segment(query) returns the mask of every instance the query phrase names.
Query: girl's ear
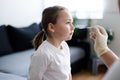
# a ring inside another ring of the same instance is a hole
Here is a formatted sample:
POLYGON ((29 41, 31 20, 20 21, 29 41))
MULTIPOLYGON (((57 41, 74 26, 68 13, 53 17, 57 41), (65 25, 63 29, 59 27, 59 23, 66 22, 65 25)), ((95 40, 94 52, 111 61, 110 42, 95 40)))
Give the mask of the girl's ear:
POLYGON ((51 23, 49 23, 48 26, 48 30, 52 32, 54 32, 54 25, 51 23))

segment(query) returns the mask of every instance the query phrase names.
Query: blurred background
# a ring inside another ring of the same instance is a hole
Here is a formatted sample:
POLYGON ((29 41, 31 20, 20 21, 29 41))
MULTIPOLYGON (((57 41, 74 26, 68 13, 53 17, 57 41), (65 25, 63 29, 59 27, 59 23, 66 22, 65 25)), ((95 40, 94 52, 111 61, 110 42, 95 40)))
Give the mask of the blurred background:
POLYGON ((7 25, 10 24, 17 27, 25 26, 31 24, 33 22, 37 22, 38 24, 41 20, 41 13, 45 7, 46 7, 59 4, 60 5, 67 7, 71 12, 74 18, 78 18, 79 20, 79 26, 76 25, 76 27, 82 28, 86 27, 88 19, 93 21, 92 22, 91 25, 97 24, 101 25, 105 27, 107 27, 113 30, 115 35, 114 34, 114 38, 111 44, 109 44, 109 47, 118 55, 119 55, 120 49, 119 50, 120 42, 119 44, 120 38, 120 37, 118 37, 120 33, 120 25, 119 20, 120 22, 120 17, 118 9, 117 0, 79 0, 79 3, 78 0, 43 0, 0 0, 0 25, 5 24, 7 25))

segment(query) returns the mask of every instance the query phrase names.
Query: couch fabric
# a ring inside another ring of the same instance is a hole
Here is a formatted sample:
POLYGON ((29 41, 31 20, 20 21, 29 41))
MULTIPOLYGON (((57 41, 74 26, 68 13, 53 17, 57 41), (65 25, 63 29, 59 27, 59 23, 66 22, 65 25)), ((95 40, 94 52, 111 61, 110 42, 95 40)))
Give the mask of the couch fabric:
POLYGON ((8 73, 6 73, 0 72, 0 80, 28 80, 24 77, 21 77, 21 76, 8 73))
MULTIPOLYGON (((41 28, 40 24, 34 23, 30 25, 25 27, 19 28, 13 27, 15 26, 7 25, 1 25, 0 28, 0 80, 27 80, 28 73, 29 69, 30 60, 31 56, 34 51, 32 44, 32 40, 37 33, 41 30, 41 28)), ((85 39, 86 33, 84 30, 79 30, 82 31, 83 31, 80 35, 84 36, 82 37, 74 37, 76 36, 75 33, 72 40, 67 42, 70 47, 71 60, 72 72, 76 69, 77 72, 80 68, 79 69, 78 65, 84 66, 80 63, 85 61, 83 61, 85 59, 87 54, 86 51, 87 49, 83 46, 89 46, 83 43, 86 43, 85 39), (82 41, 82 46, 80 46, 80 44, 82 41)), ((83 64, 85 64, 84 62, 83 64)))
POLYGON ((19 51, 28 49, 32 48, 32 40, 35 35, 40 31, 40 28, 36 25, 38 24, 34 23, 30 25, 31 26, 20 28, 16 28, 9 25, 7 27, 8 36, 12 45, 12 46, 15 51, 19 51))
POLYGON ((10 53, 14 50, 12 50, 12 46, 10 44, 7 33, 5 27, 6 29, 5 25, 2 25, 0 28, 0 55, 4 55, 5 54, 10 53))
POLYGON ((30 61, 30 57, 32 54, 34 50, 35 49, 28 49, 30 50, 26 50, 13 53, 9 55, 3 56, 0 58, 0 63, 1 67, 0 65, 0 71, 7 72, 5 73, 10 73, 21 76, 27 77, 28 70, 30 61))

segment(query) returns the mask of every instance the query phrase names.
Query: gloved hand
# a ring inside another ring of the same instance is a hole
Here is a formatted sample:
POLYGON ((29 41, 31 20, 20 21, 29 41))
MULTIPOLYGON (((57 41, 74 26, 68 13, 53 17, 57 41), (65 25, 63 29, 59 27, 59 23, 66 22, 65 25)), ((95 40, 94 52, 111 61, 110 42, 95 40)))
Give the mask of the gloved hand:
POLYGON ((108 51, 110 50, 107 45, 107 42, 108 36, 106 31, 102 26, 96 25, 97 26, 89 27, 90 31, 90 38, 94 40, 94 46, 95 52, 96 52, 98 56, 100 56, 104 54, 108 51))

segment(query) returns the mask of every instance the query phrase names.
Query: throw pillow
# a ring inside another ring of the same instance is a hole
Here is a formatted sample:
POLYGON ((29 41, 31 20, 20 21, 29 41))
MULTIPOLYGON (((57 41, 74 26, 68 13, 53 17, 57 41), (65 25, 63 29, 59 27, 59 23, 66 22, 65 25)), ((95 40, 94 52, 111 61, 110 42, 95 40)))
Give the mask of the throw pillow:
POLYGON ((30 26, 21 28, 16 28, 12 26, 8 25, 7 28, 8 33, 9 35, 10 41, 12 45, 12 47, 13 47, 15 51, 19 51, 28 49, 33 48, 32 41, 34 37, 40 30, 40 28, 38 24, 36 23, 31 24, 30 26))
POLYGON ((0 26, 0 56, 11 53, 12 52, 12 48, 10 44, 6 30, 6 26, 5 25, 1 25, 3 26, 0 26))

